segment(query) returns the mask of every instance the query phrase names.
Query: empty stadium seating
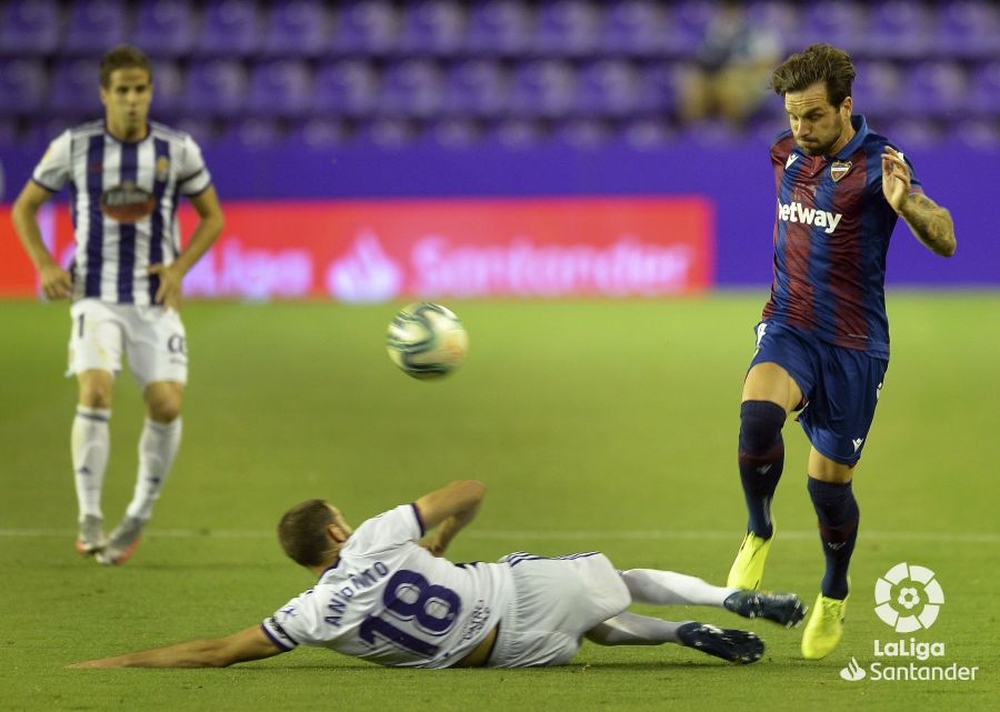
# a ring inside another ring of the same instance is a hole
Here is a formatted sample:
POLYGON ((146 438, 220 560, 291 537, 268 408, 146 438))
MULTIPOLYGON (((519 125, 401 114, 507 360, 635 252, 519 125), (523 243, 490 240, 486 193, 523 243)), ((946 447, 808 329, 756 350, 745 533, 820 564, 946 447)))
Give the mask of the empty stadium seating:
MULTIPOLYGON (((683 127, 677 114, 677 79, 691 60, 719 6, 703 0, 431 0, 418 2, 291 0, 0 0, 0 144, 11 136, 34 140, 42 127, 59 127, 101 112, 96 90, 96 62, 107 48, 121 42, 135 43, 156 61, 154 117, 192 127, 208 140, 297 140, 314 145, 329 145, 353 138, 384 145, 425 138, 448 146, 495 140, 517 145, 544 137, 580 144, 616 140, 651 146, 685 133, 712 142, 733 132, 715 125, 683 127)), ((826 41, 849 50, 856 61, 855 108, 881 127, 889 125, 927 142, 965 134, 982 143, 1000 131, 1000 6, 992 0, 943 0, 937 3, 903 0, 827 0, 821 4, 788 0, 755 0, 742 4, 750 21, 777 31, 787 53, 815 41, 826 41)), ((743 135, 760 136, 780 127, 784 117, 775 98, 752 119, 743 135)))

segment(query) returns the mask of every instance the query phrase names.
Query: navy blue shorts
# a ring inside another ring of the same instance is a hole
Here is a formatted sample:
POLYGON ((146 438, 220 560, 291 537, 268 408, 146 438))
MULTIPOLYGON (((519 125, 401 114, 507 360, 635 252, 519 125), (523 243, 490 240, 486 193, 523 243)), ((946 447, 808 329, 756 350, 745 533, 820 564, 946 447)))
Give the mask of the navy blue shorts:
POLYGON ((860 459, 872 422, 888 364, 888 359, 874 357, 864 352, 832 345, 796 328, 776 323, 762 322, 756 326, 757 350, 751 362, 751 368, 756 364, 768 362, 776 363, 788 372, 801 390, 805 404, 798 418, 812 446, 824 456, 840 464, 853 465, 860 459))

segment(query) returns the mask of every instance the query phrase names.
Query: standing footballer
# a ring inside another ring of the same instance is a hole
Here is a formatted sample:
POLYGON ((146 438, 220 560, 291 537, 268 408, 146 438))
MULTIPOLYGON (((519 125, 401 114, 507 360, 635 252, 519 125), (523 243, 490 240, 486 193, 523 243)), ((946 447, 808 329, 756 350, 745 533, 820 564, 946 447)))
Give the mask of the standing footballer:
POLYGON ((151 63, 145 55, 131 47, 116 47, 103 58, 100 68, 100 94, 106 117, 67 130, 53 141, 11 209, 15 229, 39 273, 42 289, 48 299, 72 298, 68 374, 76 374, 79 398, 71 434, 71 451, 79 509, 77 551, 106 564, 123 564, 132 554, 170 470, 181 439, 181 402, 187 375, 185 330, 178 313, 183 277, 217 239, 223 227, 223 214, 199 148, 189 135, 148 121, 153 88, 151 63), (104 475, 109 456, 112 386, 124 356, 143 393, 147 414, 139 442, 139 463, 134 495, 119 526, 105 538, 101 503, 104 475), (68 184, 75 235, 75 258, 68 272, 59 265, 44 244, 36 215, 41 205, 68 184), (200 219, 185 249, 181 249, 177 210, 180 195, 188 196, 200 219))
POLYGON ((888 364, 889 338, 884 296, 886 253, 897 218, 902 217, 917 238, 935 254, 948 257, 956 251, 956 239, 950 213, 927 197, 902 152, 869 128, 863 116, 852 116, 851 87, 856 72, 847 53, 828 44, 816 44, 790 57, 772 73, 772 87, 783 99, 791 128, 777 135, 770 149, 777 199, 771 295, 756 330, 756 350, 743 386, 738 461, 749 516, 748 531, 729 573, 729 587, 759 589, 766 557, 776 531, 769 508, 784 466, 783 425, 795 410, 811 445, 808 463, 808 490, 819 521, 819 531, 826 564, 820 592, 802 637, 802 656, 819 660, 833 651, 841 639, 845 605, 849 592, 848 568, 858 532, 859 510, 850 483, 865 445, 888 364))

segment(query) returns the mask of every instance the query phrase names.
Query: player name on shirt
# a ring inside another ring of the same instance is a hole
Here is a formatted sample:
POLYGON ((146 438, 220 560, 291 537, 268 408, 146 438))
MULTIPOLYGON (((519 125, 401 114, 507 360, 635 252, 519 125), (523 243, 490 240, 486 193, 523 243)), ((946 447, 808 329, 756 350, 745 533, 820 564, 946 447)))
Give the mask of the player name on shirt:
POLYGON ((337 627, 341 625, 342 616, 356 591, 372 587, 389 574, 389 569, 382 561, 376 561, 370 568, 358 573, 349 573, 344 578, 345 585, 332 593, 327 609, 331 612, 323 618, 326 623, 337 627))
POLYGON ((843 217, 841 213, 832 213, 828 211, 805 207, 796 201, 786 204, 778 203, 778 216, 780 220, 795 223, 801 223, 824 228, 825 234, 832 234, 843 217))

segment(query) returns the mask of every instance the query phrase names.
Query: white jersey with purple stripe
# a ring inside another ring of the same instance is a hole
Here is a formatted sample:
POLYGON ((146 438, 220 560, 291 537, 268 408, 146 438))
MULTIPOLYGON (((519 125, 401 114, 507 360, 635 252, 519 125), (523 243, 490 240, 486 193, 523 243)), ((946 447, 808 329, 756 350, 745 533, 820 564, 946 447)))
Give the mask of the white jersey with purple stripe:
POLYGON ((484 563, 455 564, 433 555, 417 543, 425 532, 415 505, 402 505, 364 522, 353 532, 341 550, 338 562, 324 573, 314 587, 289 602, 261 625, 265 633, 284 651, 303 644, 320 646, 387 666, 433 668, 448 668, 470 653, 493 630, 514 594, 512 567, 505 563, 484 563))
POLYGON ((200 149, 190 135, 153 122, 146 137, 138 142, 122 142, 108 134, 102 120, 75 126, 54 139, 32 175, 34 181, 51 192, 57 192, 69 183, 76 246, 73 264, 74 299, 94 298, 109 302, 149 305, 158 288, 159 277, 146 274, 151 264, 170 264, 180 252, 180 230, 176 214, 180 195, 195 196, 208 188, 212 182, 200 149))

